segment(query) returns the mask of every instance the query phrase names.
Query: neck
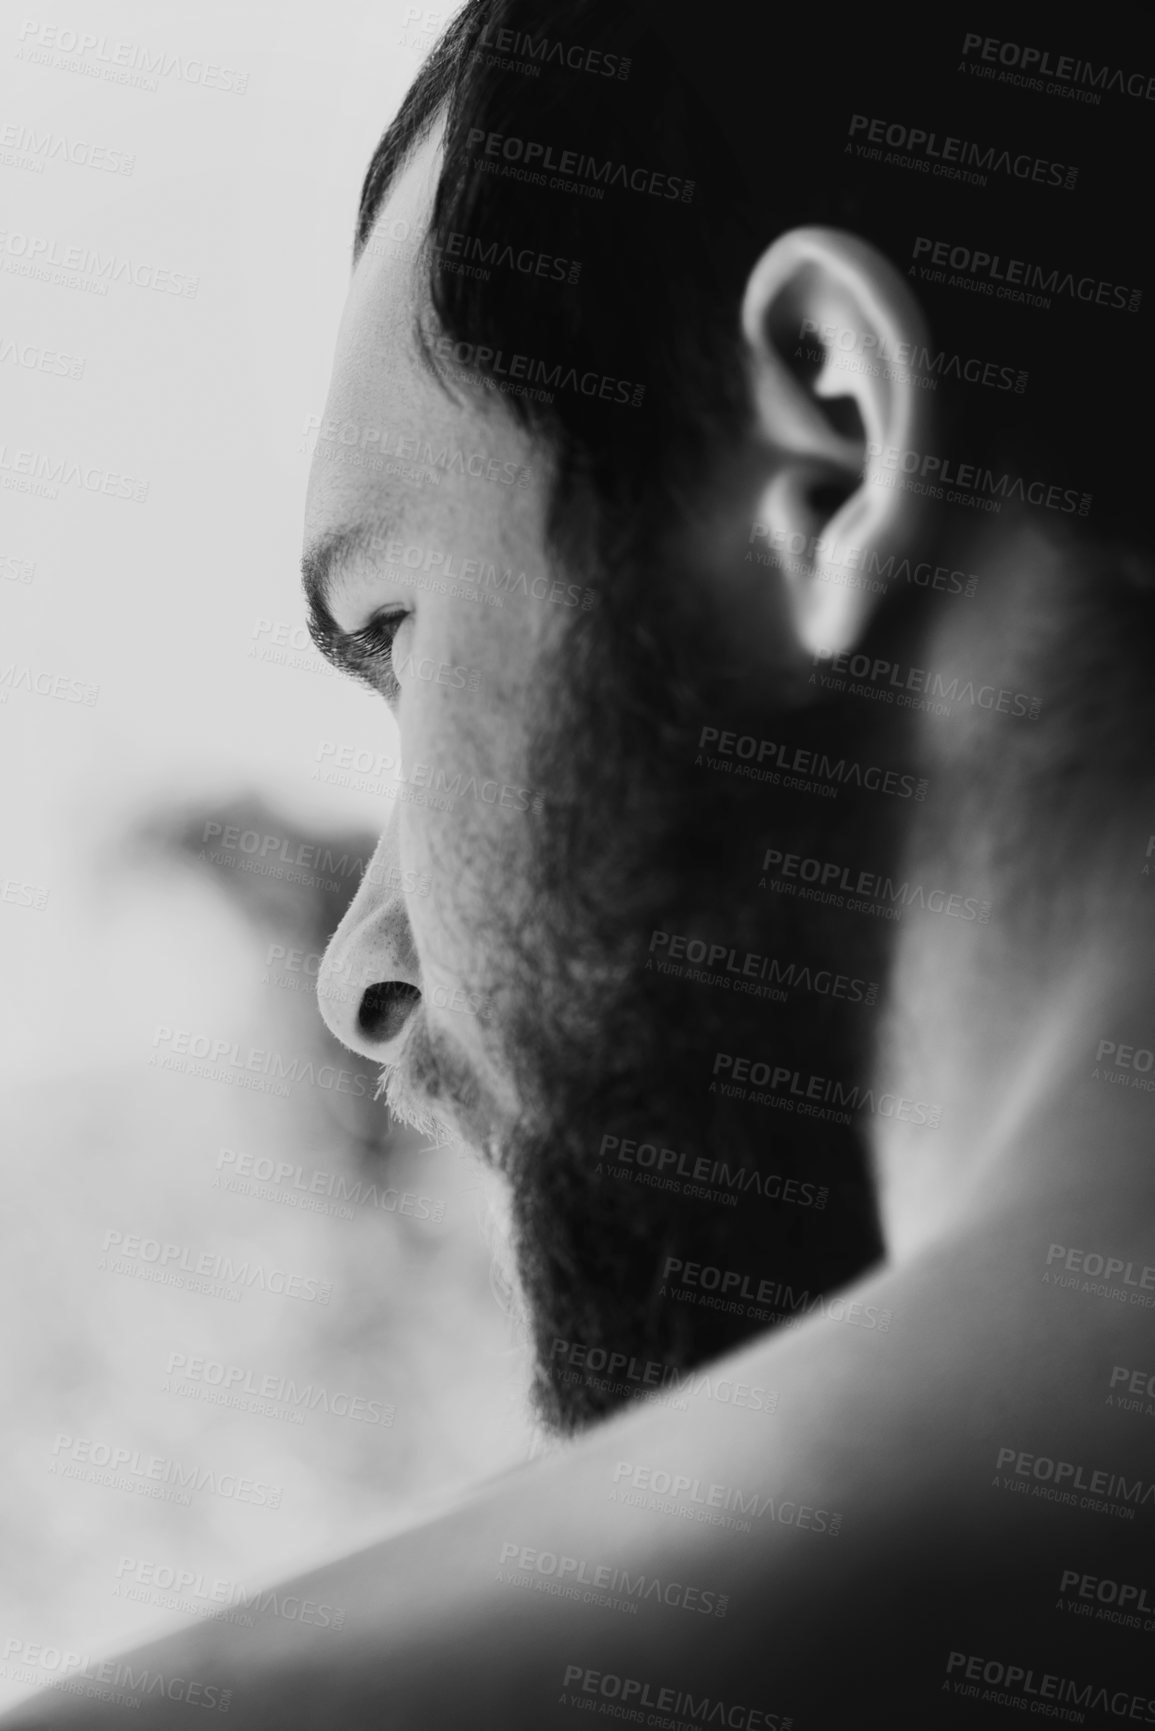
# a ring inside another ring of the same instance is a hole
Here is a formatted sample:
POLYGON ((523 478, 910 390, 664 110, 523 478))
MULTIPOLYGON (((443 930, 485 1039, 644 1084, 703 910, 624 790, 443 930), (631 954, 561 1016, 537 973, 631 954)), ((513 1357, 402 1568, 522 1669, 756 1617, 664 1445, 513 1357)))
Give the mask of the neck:
MULTIPOLYGON (((1155 1164, 1149 1158, 1155 1098, 1155 977, 1145 959, 1155 955, 1155 896, 1144 871, 1147 822, 1134 819, 1149 797, 1147 767, 1138 759, 1126 774, 1115 768, 1128 753, 1097 734, 1117 727, 1102 666, 1112 647, 1101 640, 1086 648, 1076 625, 1086 605, 1086 584, 1025 530, 985 555, 985 598, 941 621, 927 645, 927 661, 950 678, 1031 693, 1042 700, 1037 722, 971 706, 924 720, 923 746, 932 789, 925 819, 910 843, 905 875, 965 903, 963 917, 907 909, 898 937, 877 1071, 880 1088, 941 1108, 938 1127, 879 1119, 872 1145, 884 1232, 892 1261, 899 1263, 962 1223, 978 1225, 1015 1210, 1025 1227, 1104 1250, 1140 1240, 1155 1188, 1155 1164), (988 919, 965 918, 965 909, 989 903, 988 919), (1012 658, 1008 645, 1026 642, 1038 649, 1012 658)), ((1122 680, 1137 645, 1118 646, 1115 677, 1122 680)))
POLYGON ((880 1118, 873 1148, 884 1234, 891 1260, 902 1262, 957 1226, 979 1226, 1009 1212, 1058 1240, 1068 1221, 1082 1244, 1094 1236, 1097 1247, 1140 1241, 1150 1251, 1149 1221, 1155 1200, 1155 1163, 1150 1159, 1155 1101, 1155 981, 1133 978, 1130 953, 1094 958, 1080 950, 1060 981, 1049 981, 1030 1008, 985 1002, 978 993, 956 996, 949 972, 938 968, 938 1011, 917 1024, 893 1015, 879 1083, 894 1094, 932 1103, 941 1110, 937 1127, 880 1118))

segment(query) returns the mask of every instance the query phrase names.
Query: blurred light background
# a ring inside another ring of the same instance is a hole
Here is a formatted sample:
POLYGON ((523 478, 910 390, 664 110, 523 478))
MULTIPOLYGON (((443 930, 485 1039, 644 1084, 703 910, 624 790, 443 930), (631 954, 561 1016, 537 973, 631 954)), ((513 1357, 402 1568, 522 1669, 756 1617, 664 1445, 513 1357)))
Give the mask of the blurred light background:
MULTIPOLYGON (((313 778, 325 739, 392 748, 384 705, 328 673, 305 638, 297 572, 311 417, 320 416, 345 288, 357 195, 370 152, 450 12, 379 0, 85 0, 36 10, 9 10, 0 29, 0 751, 3 757, 0 924, 5 1010, 2 1098, 5 1453, 0 1639, 100 1655, 208 1613, 277 1577, 371 1541, 533 1451, 523 1351, 493 1270, 490 1181, 472 1161, 394 1129, 372 1100, 373 1068, 335 1047, 320 1022, 313 991, 317 955, 355 887, 388 806, 313 778), (171 1464, 212 1479, 181 1501, 171 1464), (221 1257, 248 1274, 197 1282, 221 1257), (213 1075, 189 1067, 206 1048, 221 1054, 213 1075)), ((28 1666, 0 1663, 0 1707, 29 1690, 28 1666)))

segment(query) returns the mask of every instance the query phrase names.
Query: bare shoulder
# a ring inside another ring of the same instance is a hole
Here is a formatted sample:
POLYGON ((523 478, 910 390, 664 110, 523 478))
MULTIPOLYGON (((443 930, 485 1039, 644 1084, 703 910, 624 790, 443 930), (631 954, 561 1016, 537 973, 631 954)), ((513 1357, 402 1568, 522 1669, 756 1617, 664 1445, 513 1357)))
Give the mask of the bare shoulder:
POLYGON ((1142 1674, 1145 1623, 1155 1627, 1155 1583, 1149 1562, 1155 1486, 1133 1417, 1093 1407, 1094 1377, 1109 1374, 1112 1345, 1093 1330, 1067 1330, 1065 1356, 1054 1350, 1058 1317, 1019 1298, 1015 1334, 985 1328, 974 1301, 961 1329, 948 1271, 932 1286, 881 1274, 825 1314, 701 1370, 678 1409, 653 1401, 609 1422, 581 1442, 489 1486, 455 1511, 286 1584, 255 1610, 251 1629, 217 1620, 109 1663, 108 1674, 27 1705, 3 1723, 11 1728, 186 1725, 190 1703, 226 1712, 245 1731, 385 1723, 399 1731, 450 1731, 468 1712, 509 1731, 569 1725, 582 1709, 650 1723, 718 1724, 769 1731, 878 1722, 896 1726, 1002 1723, 1008 1706, 1061 1718, 1094 1706, 1155 1725, 1142 1674), (282 1615, 284 1597, 343 1609, 339 1628, 282 1615), (735 1392, 757 1385, 776 1399, 740 1403, 735 1392))

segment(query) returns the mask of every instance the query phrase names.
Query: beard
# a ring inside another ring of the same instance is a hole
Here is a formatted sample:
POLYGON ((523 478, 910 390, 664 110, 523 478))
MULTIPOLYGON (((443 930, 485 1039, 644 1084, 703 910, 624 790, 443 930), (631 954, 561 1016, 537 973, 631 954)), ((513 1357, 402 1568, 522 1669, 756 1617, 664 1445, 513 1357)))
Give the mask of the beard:
POLYGON ((761 870, 767 849, 887 875, 903 833, 901 800, 865 790, 830 765, 905 769, 885 706, 849 701, 767 655, 766 576, 729 559, 725 607, 708 572, 714 551, 688 537, 680 561, 621 560, 602 583, 597 607, 571 622, 554 664, 542 676, 529 778, 550 794, 531 831, 531 916, 493 935, 503 980, 477 983, 499 1010, 492 1029, 522 1109, 490 1154, 508 1181, 516 1272, 535 1357, 533 1400, 539 1422, 556 1435, 574 1435, 645 1393, 684 1387, 689 1373, 758 1333, 801 1316, 879 1261, 883 1248, 861 1114, 823 1107, 868 1082, 893 923, 798 894, 761 870), (708 748, 727 731, 763 763, 819 766, 796 787, 779 767, 757 778, 708 748), (741 1075, 771 1088, 734 1085, 741 1075))

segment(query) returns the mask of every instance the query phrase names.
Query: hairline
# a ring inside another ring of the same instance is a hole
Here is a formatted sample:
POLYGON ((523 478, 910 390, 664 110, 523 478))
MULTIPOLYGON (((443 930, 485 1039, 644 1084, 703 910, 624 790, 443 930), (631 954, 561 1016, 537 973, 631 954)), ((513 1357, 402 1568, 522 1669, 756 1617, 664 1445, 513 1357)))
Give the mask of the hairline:
POLYGON ((437 115, 447 106, 456 90, 467 24, 476 8, 467 4, 421 66, 392 121, 387 126, 373 154, 362 185, 354 237, 352 261, 355 266, 366 245, 374 223, 401 170, 428 133, 437 115))

